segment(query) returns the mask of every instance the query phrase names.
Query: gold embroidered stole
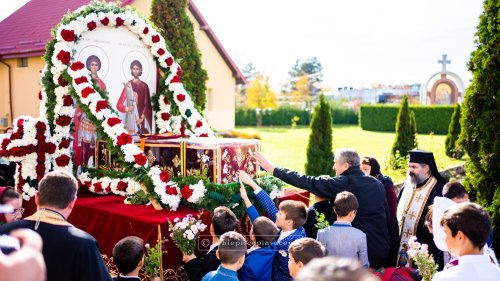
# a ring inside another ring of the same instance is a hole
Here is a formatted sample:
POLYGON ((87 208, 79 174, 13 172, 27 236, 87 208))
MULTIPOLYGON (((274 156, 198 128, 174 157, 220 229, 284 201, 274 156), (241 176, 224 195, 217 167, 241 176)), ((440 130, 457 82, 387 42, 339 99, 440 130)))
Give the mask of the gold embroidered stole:
POLYGON ((27 220, 39 222, 43 222, 55 225, 64 226, 73 226, 73 225, 66 221, 64 217, 60 214, 56 212, 46 209, 41 209, 36 212, 32 215, 26 218, 23 220, 27 220))
POLYGON ((397 215, 399 223, 400 236, 401 240, 400 245, 400 250, 402 249, 402 245, 408 242, 409 238, 412 236, 416 236, 417 226, 420 218, 424 210, 429 195, 437 181, 432 175, 423 186, 419 188, 405 188, 401 197, 400 203, 398 206, 397 215))

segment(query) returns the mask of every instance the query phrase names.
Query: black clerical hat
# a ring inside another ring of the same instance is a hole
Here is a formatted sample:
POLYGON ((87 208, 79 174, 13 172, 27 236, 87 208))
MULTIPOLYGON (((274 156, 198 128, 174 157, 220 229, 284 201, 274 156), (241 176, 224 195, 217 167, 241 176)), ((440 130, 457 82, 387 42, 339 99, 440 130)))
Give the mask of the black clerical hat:
POLYGON ((440 174, 437 167, 434 157, 432 152, 427 151, 423 150, 414 149, 414 150, 409 151, 409 162, 412 163, 417 163, 429 165, 431 173, 437 180, 443 183, 447 182, 440 174))

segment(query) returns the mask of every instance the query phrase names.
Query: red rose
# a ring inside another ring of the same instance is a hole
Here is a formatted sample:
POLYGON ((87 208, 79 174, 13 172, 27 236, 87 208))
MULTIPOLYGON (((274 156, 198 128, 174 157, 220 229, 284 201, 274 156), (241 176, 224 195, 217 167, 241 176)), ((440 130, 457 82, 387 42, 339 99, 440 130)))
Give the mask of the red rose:
POLYGON ((86 188, 89 189, 91 185, 91 181, 86 181, 83 183, 86 188))
POLYGON ((24 122, 24 119, 18 119, 17 124, 18 127, 22 127, 24 122))
POLYGON ((117 17, 116 20, 116 27, 122 26, 124 24, 124 20, 119 17, 117 17))
POLYGON ((70 157, 66 155, 61 155, 55 159, 57 165, 61 167, 64 167, 68 165, 70 161, 70 157))
POLYGON ((159 48, 161 49, 158 49, 157 53, 161 56, 161 55, 165 54, 165 50, 163 48, 159 48))
POLYGON ((177 188, 176 188, 173 186, 167 186, 165 189, 166 194, 171 195, 178 195, 178 193, 177 188))
POLYGON ((107 120, 107 124, 111 127, 115 126, 116 125, 121 123, 121 119, 120 119, 116 117, 112 117, 107 120))
POLYGON ((145 166, 147 162, 147 159, 145 155, 141 153, 139 154, 134 155, 134 159, 135 163, 141 166, 145 166))
POLYGON ((101 20, 101 23, 106 26, 109 24, 109 18, 105 17, 105 18, 101 20))
POLYGON ((64 87, 68 85, 69 84, 68 82, 64 80, 62 75, 61 74, 58 78, 58 84, 62 87, 64 87))
POLYGON ((99 100, 96 104, 96 112, 100 112, 101 110, 109 108, 108 107, 108 103, 104 100, 99 100))
POLYGON ((117 142, 118 146, 121 146, 132 143, 132 138, 129 134, 125 133, 121 133, 117 138, 117 142))
POLYGON ((61 37, 66 41, 70 42, 75 41, 75 35, 73 30, 69 30, 63 29, 61 32, 61 37))
POLYGON ((185 100, 186 96, 183 94, 179 94, 176 96, 179 101, 182 102, 185 100))
POLYGON ((170 103, 170 102, 167 96, 165 96, 163 100, 165 104, 169 105, 170 103))
POLYGON ((119 181, 117 185, 117 190, 120 191, 124 191, 128 188, 128 184, 126 182, 120 181, 119 181))
POLYGON ((182 82, 179 76, 175 75, 171 80, 170 83, 178 83, 182 82))
POLYGON ((106 194, 107 193, 110 193, 111 191, 111 187, 109 183, 108 185, 105 189, 106 194))
POLYGON ((160 36, 159 35, 156 35, 152 36, 152 42, 155 43, 159 42, 160 40, 160 36))
POLYGON ((77 61, 73 63, 72 63, 70 67, 73 71, 76 71, 84 68, 85 66, 82 62, 78 61, 77 61))
POLYGON ((63 105, 66 106, 72 106, 73 104, 73 100, 71 96, 69 95, 64 95, 63 98, 63 105))
POLYGON ((176 73, 177 76, 181 77, 182 73, 182 69, 179 67, 176 73))
POLYGON ((95 22, 93 21, 92 21, 88 23, 87 26, 88 30, 90 31, 94 30, 97 26, 95 22))
POLYGON ((98 193, 103 192, 102 184, 101 182, 97 182, 93 184, 94 190, 94 192, 98 193))
POLYGON ((195 128, 198 128, 203 126, 203 124, 201 120, 198 120, 195 126, 195 128))
POLYGON ((149 30, 148 27, 145 27, 143 31, 143 35, 144 33, 145 35, 148 34, 149 30))
POLYGON ((161 171, 160 175, 159 176, 161 180, 162 181, 166 183, 170 181, 170 174, 166 171, 161 171))
POLYGON ((46 143, 43 150, 47 153, 52 154, 54 153, 56 148, 55 144, 51 143, 47 143, 47 145, 46 143))
POLYGON ((40 91, 39 90, 38 95, 39 100, 42 100, 42 92, 40 91))
POLYGON ((13 140, 18 139, 20 139, 21 135, 19 133, 15 132, 16 133, 12 133, 10 138, 13 140))
POLYGON ((181 190, 181 193, 182 197, 186 199, 186 200, 190 198, 193 192, 189 187, 188 185, 184 185, 181 190))
POLYGON ((37 174, 44 174, 45 172, 45 165, 43 164, 37 164, 35 168, 37 174))
POLYGON ((61 116, 56 120, 56 124, 60 126, 68 126, 71 122, 72 121, 70 117, 65 115, 62 116, 61 116))
POLYGON ((165 60, 165 61, 169 67, 174 63, 172 62, 174 62, 172 57, 170 57, 165 60))
POLYGON ((71 140, 66 138, 63 138, 60 143, 59 145, 59 149, 61 149, 68 148, 70 146, 71 140))
POLYGON ((45 123, 38 121, 40 122, 37 122, 35 126, 38 132, 37 131, 37 135, 39 133, 43 134, 44 130, 45 132, 46 127, 45 123))
POLYGON ((70 53, 63 50, 61 50, 57 55, 57 59, 61 61, 63 64, 67 64, 69 63, 71 58, 71 54, 70 53))
POLYGON ((206 133, 204 133, 199 136, 201 137, 208 137, 208 134, 206 133))
POLYGON ((89 82, 86 76, 82 76, 78 78, 77 78, 73 81, 75 81, 75 84, 80 85, 78 84, 89 82))
POLYGON ((167 121, 170 119, 170 114, 168 113, 162 113, 161 116, 162 120, 167 121))
POLYGON ((81 94, 83 98, 87 98, 90 94, 95 93, 95 90, 91 87, 87 87, 83 89, 81 93, 81 94))

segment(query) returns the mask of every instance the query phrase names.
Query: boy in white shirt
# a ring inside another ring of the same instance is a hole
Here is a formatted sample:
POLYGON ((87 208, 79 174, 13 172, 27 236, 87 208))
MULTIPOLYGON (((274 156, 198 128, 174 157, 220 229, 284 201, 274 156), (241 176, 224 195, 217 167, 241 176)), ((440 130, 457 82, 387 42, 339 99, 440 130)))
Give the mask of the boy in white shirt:
POLYGON ((451 255, 459 257, 459 264, 446 270, 436 273, 433 278, 432 281, 457 280, 467 280, 496 281, 500 280, 500 268, 490 262, 489 257, 483 254, 483 247, 487 240, 492 227, 491 219, 485 209, 474 203, 460 203, 449 208, 445 212, 441 221, 441 225, 444 229, 445 235, 445 241, 451 255))

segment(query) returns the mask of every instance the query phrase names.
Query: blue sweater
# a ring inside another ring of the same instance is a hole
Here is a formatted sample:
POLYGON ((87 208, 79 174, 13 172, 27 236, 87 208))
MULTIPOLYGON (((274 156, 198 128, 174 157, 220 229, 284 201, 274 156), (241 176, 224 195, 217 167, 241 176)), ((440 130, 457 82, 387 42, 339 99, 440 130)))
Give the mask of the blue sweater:
POLYGON ((273 261, 275 256, 276 250, 276 245, 274 244, 272 245, 255 249, 246 255, 244 263, 242 267, 238 272, 238 276, 239 280, 244 281, 253 281, 263 280, 267 281, 271 280, 273 265, 273 261))
POLYGON ((238 281, 238 279, 237 272, 229 269, 225 268, 221 265, 222 266, 219 266, 217 270, 209 272, 203 277, 202 281, 238 281))
MULTIPOLYGON (((283 239, 278 243, 276 245, 276 249, 273 264, 272 275, 271 280, 276 281, 288 281, 292 280, 288 268, 288 262, 289 258, 288 253, 288 248, 291 243, 296 240, 307 236, 303 227, 299 227, 301 228, 296 229, 292 234, 283 239)), ((255 195, 257 200, 261 203, 268 214, 270 219, 275 222, 278 211, 275 204, 269 196, 264 190, 261 190, 255 195)), ((252 222, 259 216, 257 211, 253 205, 247 208, 247 212, 252 222)))

